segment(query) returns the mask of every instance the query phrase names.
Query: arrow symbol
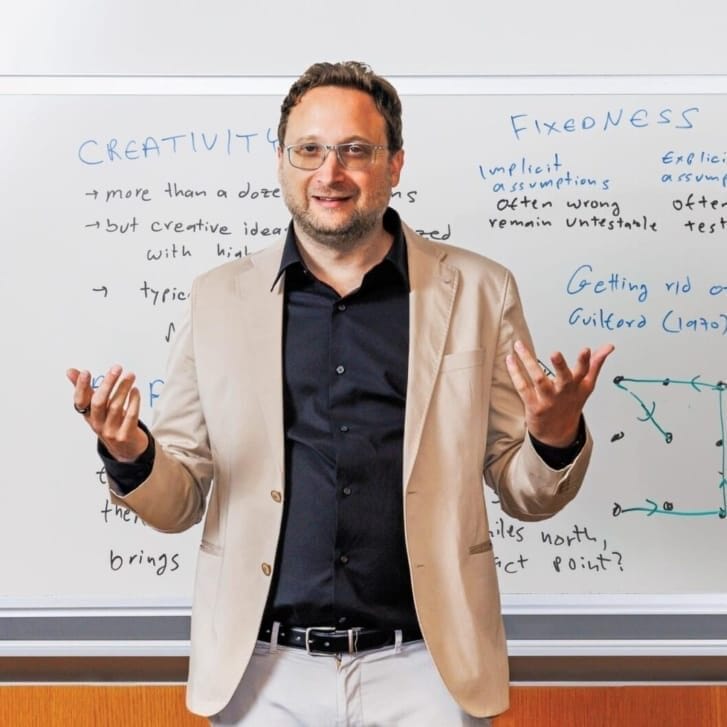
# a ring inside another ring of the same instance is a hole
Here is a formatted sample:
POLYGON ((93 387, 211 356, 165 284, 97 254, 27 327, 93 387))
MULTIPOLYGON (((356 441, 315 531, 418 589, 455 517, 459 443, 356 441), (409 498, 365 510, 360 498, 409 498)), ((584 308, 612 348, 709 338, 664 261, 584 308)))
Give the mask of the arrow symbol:
POLYGON ((170 322, 168 328, 167 334, 165 335, 165 339, 167 343, 170 341, 172 335, 175 330, 175 326, 174 322, 170 322))
POLYGON ((654 416, 653 416, 656 407, 655 402, 652 401, 651 410, 649 410, 643 402, 639 402, 642 408, 646 415, 644 418, 637 418, 638 421, 647 422, 645 421, 654 420, 654 416))
POLYGON ((98 195, 98 191, 94 189, 90 192, 86 192, 85 195, 87 196, 91 196, 95 199, 96 199, 98 195))
POLYGON ((650 499, 646 498, 646 502, 653 506, 652 507, 651 511, 647 514, 647 517, 653 515, 658 510, 658 506, 657 503, 650 499))
POLYGON ((93 223, 86 224, 85 227, 93 227, 100 228, 100 223, 101 222, 97 221, 93 223))
POLYGON ((690 384, 696 391, 701 391, 700 386, 703 386, 703 384, 698 384, 697 382, 701 377, 701 375, 696 375, 691 379, 690 384))
POLYGON ((92 289, 93 292, 102 292, 104 297, 105 299, 108 295, 108 288, 105 286, 101 286, 101 287, 92 289))

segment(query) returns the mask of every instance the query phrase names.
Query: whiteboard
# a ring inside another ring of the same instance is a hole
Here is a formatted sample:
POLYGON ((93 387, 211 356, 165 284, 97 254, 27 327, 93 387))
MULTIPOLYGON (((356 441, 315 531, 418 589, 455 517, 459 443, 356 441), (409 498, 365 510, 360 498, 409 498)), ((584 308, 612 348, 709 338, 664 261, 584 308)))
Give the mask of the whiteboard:
MULTIPOLYGON (((404 129, 406 164, 392 204, 409 224, 429 237, 467 247, 499 260, 514 270, 541 360, 560 347, 572 361, 580 347, 612 341, 617 347, 586 410, 596 447, 587 479, 577 499, 552 520, 528 525, 502 516, 492 495, 487 502, 504 599, 540 601, 672 596, 698 603, 727 593, 721 554, 725 535, 724 453, 727 308, 727 152, 723 132, 727 95, 626 95, 518 95, 405 96, 404 129)), ((163 384, 165 360, 194 275, 231 258, 267 246, 288 225, 274 170, 279 98, 266 96, 7 95, 0 97, 4 263, 0 270, 0 307, 6 339, 3 369, 6 386, 5 484, 0 495, 0 606, 189 606, 199 531, 162 536, 110 504, 90 433, 73 409, 64 370, 73 365, 100 373, 117 361, 137 372, 143 395, 143 418, 149 422, 163 384)))
POLYGON ((0 74, 38 75, 229 76, 282 75, 296 77, 311 63, 321 60, 364 59, 383 75, 452 75, 527 76, 727 74, 727 58, 722 51, 726 7, 718 0, 692 0, 688 5, 672 0, 659 3, 658 12, 650 1, 618 0, 585 6, 577 0, 519 3, 449 0, 446 5, 418 0, 371 0, 353 11, 332 0, 309 0, 303 3, 262 3, 249 0, 154 0, 129 0, 122 4, 99 0, 24 0, 4 7, 0 24, 0 74))

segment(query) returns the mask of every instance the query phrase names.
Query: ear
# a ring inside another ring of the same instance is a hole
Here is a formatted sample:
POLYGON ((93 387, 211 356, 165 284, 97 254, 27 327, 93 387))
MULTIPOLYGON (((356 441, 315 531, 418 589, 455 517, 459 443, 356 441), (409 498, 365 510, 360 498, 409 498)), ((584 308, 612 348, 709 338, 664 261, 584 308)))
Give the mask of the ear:
POLYGON ((282 174, 284 161, 284 152, 282 147, 279 143, 276 147, 277 163, 277 171, 278 179, 280 180, 282 174))
POLYGON ((404 163, 404 150, 400 149, 392 155, 389 161, 392 187, 396 187, 398 185, 402 168, 404 163))

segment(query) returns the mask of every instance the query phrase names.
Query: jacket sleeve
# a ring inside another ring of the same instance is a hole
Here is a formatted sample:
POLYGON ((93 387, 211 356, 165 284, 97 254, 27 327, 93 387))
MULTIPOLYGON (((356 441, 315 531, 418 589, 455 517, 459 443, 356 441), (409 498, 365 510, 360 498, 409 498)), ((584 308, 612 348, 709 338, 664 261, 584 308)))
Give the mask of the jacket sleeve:
POLYGON ((507 371, 505 359, 512 352, 514 342, 519 339, 534 351, 515 281, 509 272, 506 277, 499 330, 494 358, 485 461, 485 481, 497 492, 503 512, 518 519, 535 521, 550 517, 562 509, 576 494, 584 478, 592 448, 592 440, 587 428, 585 444, 572 462, 564 468, 556 470, 548 466, 537 453, 525 429, 524 407, 507 371))
MULTIPOLYGON (((197 384, 191 308, 177 332, 168 363, 163 391, 156 405, 152 429, 156 444, 153 465, 149 477, 127 495, 111 478, 109 482, 112 500, 133 510, 149 525, 164 532, 176 532, 184 530, 198 523, 203 517, 206 499, 213 478, 213 462, 203 409, 197 384)), ((194 289, 191 300, 194 306, 194 289)))

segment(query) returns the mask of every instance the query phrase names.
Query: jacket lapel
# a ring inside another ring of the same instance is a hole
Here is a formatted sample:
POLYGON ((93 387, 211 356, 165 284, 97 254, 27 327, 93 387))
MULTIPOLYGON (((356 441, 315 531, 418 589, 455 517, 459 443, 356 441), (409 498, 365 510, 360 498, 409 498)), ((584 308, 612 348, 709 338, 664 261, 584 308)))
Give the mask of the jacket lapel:
POLYGON ((251 349, 247 352, 254 375, 254 386, 264 419, 272 454, 281 477, 284 478, 284 425, 283 414, 282 347, 283 303, 284 298, 283 275, 270 290, 279 268, 282 251, 282 243, 268 248, 248 258, 249 264, 239 275, 237 281, 237 293, 242 304, 244 321, 251 349))
MULTIPOLYGON (((403 484, 407 487, 418 451, 425 419, 444 352, 459 278, 458 271, 445 262, 446 253, 423 240, 408 227, 404 226, 407 245, 410 288, 410 339, 408 363, 408 376, 404 439, 403 484)), ((284 438, 282 364, 283 277, 270 289, 279 267, 282 245, 275 245, 248 258, 248 265, 240 272, 237 282, 237 290, 251 347, 250 352, 251 368, 255 373, 256 390, 272 450, 280 475, 284 478, 284 438)))
POLYGON ((429 244, 407 227, 403 226, 407 243, 410 289, 410 336, 406 411, 404 437, 403 474, 403 484, 406 491, 421 440, 423 426, 432 396, 435 381, 442 361, 459 279, 458 271, 445 263, 446 252, 429 244))

